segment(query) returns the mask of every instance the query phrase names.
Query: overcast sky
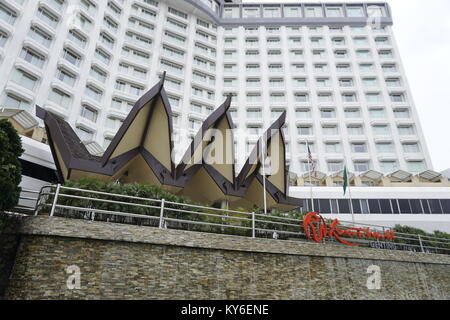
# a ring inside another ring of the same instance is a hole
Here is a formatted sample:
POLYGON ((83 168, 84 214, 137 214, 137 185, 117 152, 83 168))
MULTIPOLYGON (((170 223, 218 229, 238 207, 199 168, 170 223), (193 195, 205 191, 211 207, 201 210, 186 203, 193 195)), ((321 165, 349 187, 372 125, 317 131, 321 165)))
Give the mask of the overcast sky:
MULTIPOLYGON (((440 171, 450 168, 450 18, 450 0, 387 0, 391 7, 393 15, 395 36, 413 95, 435 171, 440 171)), ((272 0, 246 0, 242 2, 264 2, 297 3, 300 1, 286 0, 282 1, 272 0)), ((328 0, 322 2, 362 2, 353 0, 342 1, 328 0)))

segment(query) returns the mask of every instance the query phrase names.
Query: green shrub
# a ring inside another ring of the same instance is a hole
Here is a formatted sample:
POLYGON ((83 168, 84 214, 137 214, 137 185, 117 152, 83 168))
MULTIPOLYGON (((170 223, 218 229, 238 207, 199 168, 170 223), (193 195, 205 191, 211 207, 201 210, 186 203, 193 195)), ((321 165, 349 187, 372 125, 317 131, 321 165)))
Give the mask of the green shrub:
POLYGON ((19 157, 24 153, 19 135, 10 122, 6 120, 0 120, 0 195, 0 211, 5 211, 14 208, 18 203, 20 195, 21 189, 19 185, 21 181, 21 175, 22 169, 19 157))

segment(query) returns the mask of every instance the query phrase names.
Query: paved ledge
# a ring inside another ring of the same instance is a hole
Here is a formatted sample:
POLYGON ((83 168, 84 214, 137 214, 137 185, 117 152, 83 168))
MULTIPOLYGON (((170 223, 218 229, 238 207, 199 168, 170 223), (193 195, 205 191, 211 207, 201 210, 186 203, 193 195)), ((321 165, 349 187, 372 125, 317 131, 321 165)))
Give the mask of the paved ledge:
POLYGON ((103 222, 95 222, 83 220, 41 216, 26 217, 18 233, 25 235, 37 235, 124 242, 179 246, 184 247, 213 249, 233 251, 309 256, 332 257, 377 260, 450 265, 450 255, 428 254, 401 251, 366 248, 348 247, 344 245, 323 244, 294 241, 265 239, 259 238, 255 239, 239 236, 166 229, 162 230, 155 228, 103 222))

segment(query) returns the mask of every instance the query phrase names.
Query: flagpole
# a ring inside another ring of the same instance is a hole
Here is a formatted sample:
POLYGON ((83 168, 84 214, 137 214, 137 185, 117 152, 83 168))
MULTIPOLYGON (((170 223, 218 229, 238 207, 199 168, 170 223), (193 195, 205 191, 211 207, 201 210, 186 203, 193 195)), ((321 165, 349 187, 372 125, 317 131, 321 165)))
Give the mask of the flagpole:
POLYGON ((265 165, 265 145, 264 141, 265 137, 263 134, 263 138, 261 142, 262 156, 262 164, 263 182, 263 192, 264 210, 264 214, 267 215, 267 207, 266 188, 266 184, 265 165))
MULTIPOLYGON (((314 209, 313 194, 313 190, 311 176, 312 175, 311 168, 311 164, 309 154, 308 155, 307 157, 308 161, 309 174, 310 192, 311 202, 312 208, 312 212, 316 211, 314 209)), ((308 154, 310 152, 308 140, 306 139, 305 138, 307 152, 308 154)))

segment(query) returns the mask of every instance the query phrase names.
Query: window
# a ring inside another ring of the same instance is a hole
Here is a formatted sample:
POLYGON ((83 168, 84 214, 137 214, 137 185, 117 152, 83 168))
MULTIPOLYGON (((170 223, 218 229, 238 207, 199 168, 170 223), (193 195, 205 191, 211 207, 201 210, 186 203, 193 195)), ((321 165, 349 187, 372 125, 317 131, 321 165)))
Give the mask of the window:
POLYGON ((65 60, 74 65, 78 67, 80 66, 81 62, 81 56, 69 49, 65 48, 64 50, 63 57, 65 60))
POLYGON ((362 7, 352 6, 347 6, 347 16, 350 18, 357 18, 364 17, 365 15, 362 7))
POLYGON ((82 106, 81 115, 82 117, 94 123, 96 123, 98 115, 98 111, 88 106, 84 105, 82 106))
MULTIPOLYGON (((342 152, 341 144, 338 142, 328 142, 330 143, 325 143, 325 151, 328 153, 338 153, 342 152)), ((329 170, 332 171, 340 171, 338 170, 329 170)))
POLYGON ((338 135, 339 133, 339 131, 338 126, 334 125, 325 125, 327 126, 322 126, 322 130, 324 135, 338 135))
POLYGON ((76 131, 77 134, 81 141, 92 141, 94 136, 94 133, 89 130, 85 129, 86 128, 77 127, 75 131, 76 131))
POLYGON ((415 133, 414 127, 411 125, 403 125, 405 126, 400 126, 398 127, 399 135, 414 135, 415 133))
POLYGON ((20 57, 29 63, 41 69, 43 67, 45 60, 44 56, 29 48, 23 48, 20 54, 20 57))
POLYGON ((37 15, 37 17, 43 21, 48 25, 53 28, 57 28, 56 27, 58 23, 58 18, 51 13, 46 9, 42 7, 39 7, 37 15))
POLYGON ((361 117, 361 113, 360 109, 346 109, 345 108, 344 113, 345 118, 359 118, 361 117))
POLYGON ((362 82, 365 87, 374 87, 378 85, 378 83, 377 78, 364 78, 363 77, 362 82))
POLYGON ((15 95, 11 94, 8 93, 5 98, 3 105, 4 107, 12 109, 17 109, 30 111, 31 107, 31 106, 30 102, 23 99, 15 95))
POLYGON ((8 39, 8 35, 4 32, 1 29, 0 32, 0 47, 3 48, 4 48, 5 45, 8 39))
POLYGON ((369 170, 370 170, 369 162, 367 161, 355 161, 354 164, 355 172, 365 172, 369 170))
POLYGON ((370 58, 372 55, 371 51, 367 50, 357 50, 356 53, 357 58, 363 59, 366 58, 370 58))
POLYGON ((382 143, 376 143, 376 148, 377 152, 382 153, 393 153, 395 150, 393 143, 389 142, 384 142, 382 143))
POLYGON ((318 101, 321 102, 331 102, 333 101, 333 97, 332 93, 318 93, 318 101))
POLYGON ((280 18, 281 16, 281 8, 279 7, 265 6, 263 9, 265 19, 266 18, 280 18))
POLYGON ((383 64, 382 67, 383 71, 386 72, 397 72, 397 66, 394 64, 383 64))
POLYGON ((109 65, 111 58, 111 56, 110 55, 106 53, 102 50, 98 48, 97 48, 95 52, 94 56, 106 65, 109 65))
POLYGON ((374 72, 374 65, 372 64, 361 64, 359 65, 360 67, 360 71, 363 72, 374 72))
POLYGON ((76 77, 75 75, 68 71, 63 68, 59 67, 58 67, 56 75, 56 78, 61 81, 68 85, 73 87, 75 85, 76 77))
POLYGON ((336 116, 335 110, 333 109, 321 109, 321 117, 324 118, 335 118, 336 116))
POLYGON ((383 119, 387 117, 386 116, 385 109, 381 108, 376 108, 378 109, 371 109, 369 110, 369 114, 371 118, 379 119, 383 119))
POLYGON ((391 101, 395 103, 399 103, 407 101, 406 100, 405 95, 402 93, 391 93, 390 96, 391 101))
POLYGON ((91 66, 90 72, 90 76, 91 76, 95 79, 103 83, 105 83, 107 78, 107 73, 99 68, 95 66, 91 66))
POLYGON ((363 135, 364 133, 363 126, 361 125, 348 125, 347 130, 349 135, 363 135))
POLYGON ((294 96, 295 102, 304 103, 309 101, 309 97, 307 93, 295 93, 294 96))
POLYGON ((294 78, 292 83, 294 87, 306 87, 307 85, 307 79, 305 78, 294 78))
POLYGON ((297 127, 297 131, 299 135, 312 135, 313 133, 313 128, 310 126, 306 125, 302 126, 304 125, 297 127))
POLYGON ((239 7, 225 7, 223 11, 223 18, 239 18, 239 7))
POLYGON ((352 152, 357 153, 364 153, 368 152, 367 145, 364 143, 353 143, 352 142, 351 147, 352 152))
POLYGON ((260 87, 261 82, 259 78, 248 78, 246 81, 246 85, 249 87, 260 87))
POLYGON ((328 87, 332 84, 331 83, 329 78, 317 78, 316 81, 316 85, 319 87, 328 87))
POLYGON ((382 97, 380 93, 367 93, 365 94, 366 98, 366 101, 369 103, 379 103, 383 101, 382 97))
POLYGON ((34 91, 38 82, 38 79, 34 76, 20 69, 14 69, 13 73, 12 74, 12 81, 27 89, 31 91, 34 91))
POLYGON ((243 18, 259 18, 261 14, 260 13, 259 7, 244 7, 243 10, 243 18))
POLYGON ((343 102, 357 102, 357 98, 356 93, 344 93, 343 92, 342 97, 343 102))
POLYGON ((93 99, 98 102, 101 102, 103 94, 104 93, 100 90, 92 86, 88 85, 85 89, 85 94, 89 97, 93 99))
POLYGON ((342 7, 327 7, 326 9, 326 13, 327 17, 343 17, 342 7))
POLYGON ((407 163, 408 171, 413 172, 422 172, 426 170, 425 164, 424 161, 407 161, 407 163))
POLYGON ((388 135, 390 134, 390 130, 388 125, 373 125, 372 127, 374 135, 388 135))
POLYGON ((339 78, 339 83, 341 87, 353 87, 354 83, 353 84, 353 79, 349 78, 341 78, 340 80, 339 78))
POLYGON ((403 145, 403 149, 405 153, 419 153, 420 151, 419 145, 416 143, 404 143, 403 145))
POLYGON ((297 18, 302 17, 302 11, 300 6, 289 6, 285 5, 284 8, 284 16, 286 17, 297 18))
POLYGON ((331 172, 338 172, 342 170, 343 170, 343 162, 339 161, 330 161, 328 162, 327 163, 328 171, 331 172))
POLYGON ((0 19, 4 21, 8 24, 12 25, 14 24, 17 17, 17 14, 12 10, 6 6, 2 3, 0 5, 0 19))
POLYGON ((304 64, 292 64, 291 68, 293 72, 302 72, 302 73, 306 71, 305 66, 304 64))
POLYGON ((311 113, 310 109, 296 109, 296 118, 299 119, 310 119, 311 117, 311 113))
POLYGON ((43 31, 39 28, 35 26, 32 26, 28 34, 29 36, 42 45, 48 47, 50 46, 52 39, 52 37, 45 32, 43 31))
POLYGON ((348 54, 346 50, 336 50, 334 53, 334 54, 337 59, 341 59, 349 57, 348 56, 348 54))
POLYGON ((389 87, 399 87, 401 86, 401 82, 399 78, 387 78, 386 81, 386 85, 389 87))
POLYGON ((397 161, 380 161, 380 167, 382 172, 385 173, 389 173, 397 171, 399 169, 397 161))
POLYGON ((53 88, 49 96, 49 100, 53 102, 66 109, 69 109, 70 104, 72 99, 70 95, 64 92, 59 89, 55 88, 53 88))
POLYGON ((300 154, 301 153, 307 153, 308 151, 307 147, 308 148, 309 146, 311 153, 315 153, 315 144, 314 142, 310 142, 308 141, 308 147, 307 145, 305 141, 300 141, 299 143, 298 141, 298 146, 300 154))
POLYGON ((348 64, 337 64, 336 67, 337 72, 342 73, 347 72, 351 72, 351 66, 348 64))
POLYGON ((305 16, 309 18, 309 17, 313 18, 314 17, 323 17, 323 13, 322 8, 321 6, 306 6, 305 9, 305 16))
POLYGON ((395 118, 410 118, 410 114, 409 109, 395 109, 393 110, 395 118))

